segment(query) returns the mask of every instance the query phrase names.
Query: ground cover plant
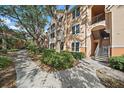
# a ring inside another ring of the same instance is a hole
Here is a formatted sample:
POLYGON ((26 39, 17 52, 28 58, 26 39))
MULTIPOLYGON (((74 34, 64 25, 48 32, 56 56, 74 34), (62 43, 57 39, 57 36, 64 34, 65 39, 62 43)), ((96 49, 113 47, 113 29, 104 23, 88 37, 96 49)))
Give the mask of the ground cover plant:
POLYGON ((109 59, 109 63, 112 68, 118 69, 124 71, 124 56, 119 56, 115 57, 110 57, 109 59))
POLYGON ((0 56, 0 69, 2 69, 9 66, 12 62, 12 61, 9 57, 5 56, 0 56))

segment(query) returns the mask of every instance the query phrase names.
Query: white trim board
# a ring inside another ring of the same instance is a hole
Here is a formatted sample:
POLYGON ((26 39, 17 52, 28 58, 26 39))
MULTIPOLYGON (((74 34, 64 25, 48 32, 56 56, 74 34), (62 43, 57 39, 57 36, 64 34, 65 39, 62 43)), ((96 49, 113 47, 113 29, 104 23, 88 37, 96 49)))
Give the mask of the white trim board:
POLYGON ((124 45, 112 45, 111 48, 124 48, 124 45))

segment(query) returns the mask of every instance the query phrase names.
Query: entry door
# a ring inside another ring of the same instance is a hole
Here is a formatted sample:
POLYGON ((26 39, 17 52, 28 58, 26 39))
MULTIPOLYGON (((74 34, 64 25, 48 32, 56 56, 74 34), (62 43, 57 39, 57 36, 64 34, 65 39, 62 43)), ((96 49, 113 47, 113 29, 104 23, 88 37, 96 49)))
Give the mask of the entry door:
POLYGON ((99 55, 97 56, 104 56, 102 57, 106 56, 104 57, 108 56, 108 50, 109 50, 108 46, 103 46, 99 48, 99 55))
POLYGON ((95 56, 108 56, 109 51, 108 53, 109 50, 109 47, 107 46, 98 47, 100 46, 98 45, 95 52, 95 56))
POLYGON ((102 56, 108 56, 108 50, 109 50, 108 46, 103 46, 102 51, 103 49, 102 54, 102 56))

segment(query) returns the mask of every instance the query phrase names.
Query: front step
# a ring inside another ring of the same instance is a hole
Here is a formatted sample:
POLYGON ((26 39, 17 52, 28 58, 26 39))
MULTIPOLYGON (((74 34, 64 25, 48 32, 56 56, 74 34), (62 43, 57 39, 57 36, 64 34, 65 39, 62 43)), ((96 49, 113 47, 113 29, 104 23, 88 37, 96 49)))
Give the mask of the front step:
POLYGON ((108 56, 95 56, 97 57, 93 57, 91 58, 97 61, 108 61, 108 56))

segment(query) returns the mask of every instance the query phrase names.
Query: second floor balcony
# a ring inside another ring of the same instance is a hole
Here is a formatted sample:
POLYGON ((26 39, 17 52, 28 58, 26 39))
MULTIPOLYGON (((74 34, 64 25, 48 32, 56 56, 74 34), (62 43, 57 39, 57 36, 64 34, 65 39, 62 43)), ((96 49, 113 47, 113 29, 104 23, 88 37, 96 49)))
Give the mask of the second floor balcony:
POLYGON ((97 15, 93 17, 92 16, 91 24, 94 24, 105 20, 105 13, 102 13, 97 15))

